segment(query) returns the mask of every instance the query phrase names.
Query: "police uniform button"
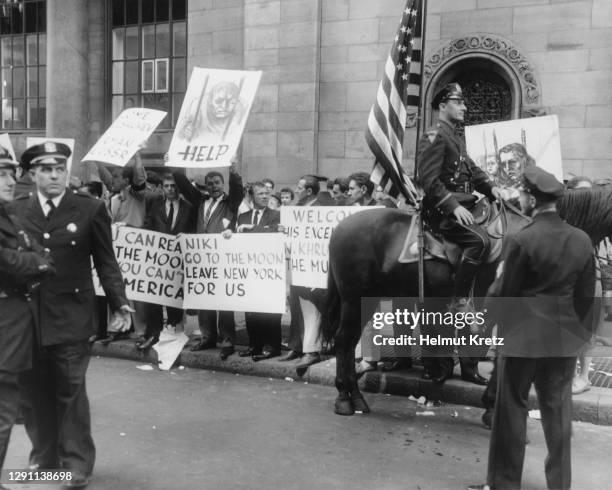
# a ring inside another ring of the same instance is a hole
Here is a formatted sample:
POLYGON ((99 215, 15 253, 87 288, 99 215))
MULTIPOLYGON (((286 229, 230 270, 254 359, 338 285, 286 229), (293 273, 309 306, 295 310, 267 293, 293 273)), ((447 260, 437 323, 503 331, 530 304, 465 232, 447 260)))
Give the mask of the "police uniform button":
POLYGON ((23 247, 19 246, 18 245, 17 251, 19 252, 23 251, 23 247))
POLYGON ((75 288, 74 292, 77 293, 79 293, 79 288, 75 288))
POLYGON ((75 241, 71 241, 70 243, 73 247, 74 245, 75 247, 76 243, 75 241))
POLYGON ((47 253, 51 252, 50 251, 50 249, 48 248, 44 248, 43 251, 47 253))
POLYGON ((44 239, 48 239, 50 238, 50 234, 48 233, 44 233, 43 236, 44 239))

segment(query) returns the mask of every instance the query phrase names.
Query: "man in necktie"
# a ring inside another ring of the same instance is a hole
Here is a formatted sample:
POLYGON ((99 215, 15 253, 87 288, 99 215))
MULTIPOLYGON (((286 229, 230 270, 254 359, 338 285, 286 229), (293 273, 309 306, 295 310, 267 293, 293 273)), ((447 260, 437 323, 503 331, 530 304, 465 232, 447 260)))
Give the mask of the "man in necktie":
MULTIPOLYGON (((144 222, 144 229, 174 235, 181 233, 193 233, 195 226, 195 215, 193 206, 187 201, 179 196, 173 174, 167 173, 162 176, 162 184, 163 194, 150 203, 144 222)), ((158 304, 146 303, 145 310, 146 328, 144 337, 137 344, 138 350, 146 350, 156 343, 163 328, 163 306, 158 304)), ((183 320, 183 310, 178 308, 166 307, 167 313, 167 326, 171 329, 181 328, 183 320)))
MULTIPOLYGON (((208 172, 205 176, 195 175, 195 189, 185 175, 180 172, 173 173, 180 193, 197 209, 196 233, 220 233, 233 227, 236 220, 236 214, 244 195, 241 178, 232 164, 229 169, 229 194, 224 193, 224 179, 222 174, 216 171, 208 172)), ((192 347, 193 351, 215 348, 218 340, 221 348, 220 356, 223 361, 234 352, 235 336, 234 311, 200 310, 198 314, 201 337, 197 344, 192 347)))
POLYGON ((72 479, 66 486, 82 488, 87 485, 93 470, 96 452, 92 437, 89 404, 85 386, 85 381, 91 347, 88 339, 95 331, 96 299, 91 272, 92 259, 110 306, 115 313, 110 324, 115 330, 124 331, 130 327, 130 311, 121 273, 113 251, 109 216, 103 202, 85 194, 66 192, 67 178, 67 160, 70 154, 70 148, 62 143, 47 142, 28 148, 21 157, 30 164, 37 192, 31 196, 24 196, 10 203, 9 211, 17 216, 28 234, 48 251, 55 265, 56 275, 41 285, 32 296, 32 307, 36 310, 35 335, 35 347, 33 353, 33 368, 20 375, 25 426, 33 447, 30 457, 30 471, 61 468, 72 471, 72 479))

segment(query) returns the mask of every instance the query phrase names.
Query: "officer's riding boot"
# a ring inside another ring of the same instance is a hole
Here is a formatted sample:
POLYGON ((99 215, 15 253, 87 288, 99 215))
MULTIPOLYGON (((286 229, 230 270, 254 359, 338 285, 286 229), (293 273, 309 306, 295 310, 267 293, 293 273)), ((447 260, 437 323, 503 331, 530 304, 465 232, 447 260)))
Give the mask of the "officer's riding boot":
POLYGON ((451 311, 458 312, 466 312, 473 311, 473 306, 471 301, 469 301, 470 292, 475 277, 478 271, 480 263, 464 256, 455 275, 455 280, 454 297, 451 306, 451 311))

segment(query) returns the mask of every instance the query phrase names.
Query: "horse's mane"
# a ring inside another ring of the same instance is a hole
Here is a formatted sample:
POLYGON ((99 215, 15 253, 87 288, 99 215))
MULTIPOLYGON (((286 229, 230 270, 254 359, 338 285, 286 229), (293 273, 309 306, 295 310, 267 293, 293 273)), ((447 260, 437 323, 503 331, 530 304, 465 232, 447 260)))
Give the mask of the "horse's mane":
POLYGON ((606 188, 596 188, 594 189, 583 189, 566 191, 563 197, 558 201, 557 206, 560 214, 568 223, 581 229, 587 233, 591 239, 594 245, 598 244, 603 238, 612 234, 612 189, 606 188))

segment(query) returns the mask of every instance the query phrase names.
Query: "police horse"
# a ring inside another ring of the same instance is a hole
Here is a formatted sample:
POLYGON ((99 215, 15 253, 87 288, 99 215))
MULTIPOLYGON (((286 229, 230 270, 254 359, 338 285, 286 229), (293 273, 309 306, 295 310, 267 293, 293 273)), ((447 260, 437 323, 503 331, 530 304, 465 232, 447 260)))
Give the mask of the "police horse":
MULTIPOLYGON (((418 260, 400 262, 399 258, 416 249, 415 216, 391 209, 374 209, 352 215, 339 223, 330 240, 327 303, 322 325, 323 341, 334 345, 336 354, 336 386, 339 394, 335 401, 335 413, 342 415, 352 415, 356 412, 369 413, 369 408, 358 387, 355 366, 355 349, 365 324, 375 311, 376 303, 362 309, 361 297, 418 297, 418 260)), ((567 222, 584 230, 596 246, 604 237, 612 235, 612 189, 586 189, 566 192, 558 203, 559 212, 567 222)), ((503 235, 515 233, 529 221, 516 207, 502 202, 497 212, 492 206, 489 212, 492 218, 487 228, 492 239, 492 251, 497 257, 482 265, 474 283, 474 297, 483 297, 494 279, 503 235)), ((440 243, 427 234, 428 257, 424 264, 424 290, 426 298, 443 298, 447 304, 452 294, 454 269, 451 262, 457 261, 460 250, 445 249, 440 253, 440 243)))

